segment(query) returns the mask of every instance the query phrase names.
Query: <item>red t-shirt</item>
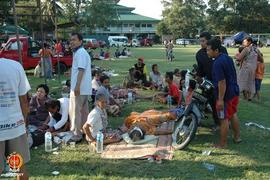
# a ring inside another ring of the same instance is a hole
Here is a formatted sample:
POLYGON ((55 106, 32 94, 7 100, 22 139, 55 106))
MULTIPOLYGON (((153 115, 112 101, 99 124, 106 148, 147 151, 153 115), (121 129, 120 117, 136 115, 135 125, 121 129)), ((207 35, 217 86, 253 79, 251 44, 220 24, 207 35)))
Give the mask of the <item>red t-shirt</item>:
POLYGON ((169 85, 169 90, 168 95, 172 96, 175 101, 176 101, 178 105, 180 104, 181 100, 180 92, 177 86, 173 81, 172 84, 169 85))
POLYGON ((56 53, 62 53, 63 51, 61 43, 56 43, 55 46, 56 53))

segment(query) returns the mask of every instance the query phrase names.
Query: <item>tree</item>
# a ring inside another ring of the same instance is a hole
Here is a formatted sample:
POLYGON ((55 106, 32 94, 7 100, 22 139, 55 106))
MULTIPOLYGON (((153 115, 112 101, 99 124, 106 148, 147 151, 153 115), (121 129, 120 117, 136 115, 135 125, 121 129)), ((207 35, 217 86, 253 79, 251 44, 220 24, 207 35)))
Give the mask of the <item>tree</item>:
POLYGON ((165 33, 165 35, 170 34, 171 34, 170 28, 169 30, 167 23, 163 20, 165 19, 161 20, 157 26, 157 34, 160 36, 164 35, 165 33))
POLYGON ((92 31, 96 28, 104 28, 111 24, 117 19, 116 16, 115 3, 116 5, 117 1, 107 0, 61 0, 66 17, 68 17, 70 21, 74 22, 81 28, 87 26, 88 31, 92 31))
POLYGON ((57 0, 44 0, 46 1, 42 1, 41 6, 42 15, 44 15, 44 21, 51 22, 54 24, 55 24, 55 21, 54 17, 57 16, 59 17, 63 17, 63 11, 62 7, 58 4, 57 0))
POLYGON ((270 5, 268 0, 261 0, 257 1, 251 0, 209 0, 208 3, 209 7, 207 11, 208 15, 207 21, 211 28, 218 32, 226 32, 228 33, 240 31, 253 32, 261 33, 265 32, 269 32, 270 28, 269 29, 270 21, 270 5))
POLYGON ((183 38, 193 37, 197 34, 199 27, 201 30, 204 26, 205 18, 205 12, 206 6, 203 0, 169 0, 163 0, 164 9, 163 14, 163 19, 159 25, 159 28, 162 29, 162 27, 167 27, 174 36, 175 37, 185 37, 183 38))
POLYGON ((12 4, 11 2, 13 1, 9 0, 1 0, 0 13, 0 24, 3 24, 4 22, 8 22, 12 21, 10 17, 11 15, 10 11, 12 8, 12 4))

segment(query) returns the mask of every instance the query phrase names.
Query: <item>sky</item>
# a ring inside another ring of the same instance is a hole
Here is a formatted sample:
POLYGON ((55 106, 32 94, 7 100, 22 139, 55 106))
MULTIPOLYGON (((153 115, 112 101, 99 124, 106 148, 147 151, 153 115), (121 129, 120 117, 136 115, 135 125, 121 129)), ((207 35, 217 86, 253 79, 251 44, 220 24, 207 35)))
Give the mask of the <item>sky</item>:
POLYGON ((161 0, 120 0, 119 4, 122 5, 130 7, 132 7, 136 8, 133 12, 138 14, 154 18, 159 19, 161 19, 162 15, 163 6, 161 2, 161 0))
MULTIPOLYGON (((161 0, 120 0, 119 4, 122 5, 130 7, 132 7, 137 8, 132 12, 139 14, 150 17, 158 19, 160 19, 162 18, 161 14, 162 15, 163 6, 161 2, 161 0)), ((207 2, 207 0, 203 0, 206 2, 207 2)))

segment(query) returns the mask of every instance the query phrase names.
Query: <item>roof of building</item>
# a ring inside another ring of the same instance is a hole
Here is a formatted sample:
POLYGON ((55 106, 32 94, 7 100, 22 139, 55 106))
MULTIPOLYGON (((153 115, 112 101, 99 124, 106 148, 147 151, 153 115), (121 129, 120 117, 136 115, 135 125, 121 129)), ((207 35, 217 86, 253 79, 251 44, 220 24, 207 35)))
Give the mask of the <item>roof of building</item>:
POLYGON ((129 13, 131 14, 119 14, 119 21, 130 21, 128 22, 132 21, 145 22, 143 21, 152 22, 159 22, 160 20, 153 18, 137 14, 133 13, 129 13))
POLYGON ((120 10, 129 10, 130 12, 136 9, 133 7, 128 7, 117 4, 116 6, 115 4, 115 9, 120 10))

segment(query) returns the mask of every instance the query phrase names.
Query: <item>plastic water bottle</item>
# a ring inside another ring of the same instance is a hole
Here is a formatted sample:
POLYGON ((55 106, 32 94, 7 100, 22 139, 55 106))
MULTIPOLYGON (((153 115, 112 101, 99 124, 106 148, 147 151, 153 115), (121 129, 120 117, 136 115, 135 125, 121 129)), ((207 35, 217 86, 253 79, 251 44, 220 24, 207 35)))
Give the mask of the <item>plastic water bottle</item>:
POLYGON ((169 94, 167 97, 167 100, 168 108, 171 108, 172 104, 172 98, 169 94))
POLYGON ((133 99, 132 94, 132 92, 128 92, 128 104, 132 104, 133 99))
POLYGON ((98 153, 102 153, 103 151, 103 140, 104 136, 102 132, 100 130, 97 135, 96 142, 97 142, 96 147, 96 152, 98 153))
POLYGON ((52 134, 50 132, 46 132, 45 135, 45 152, 51 152, 52 150, 52 134))

